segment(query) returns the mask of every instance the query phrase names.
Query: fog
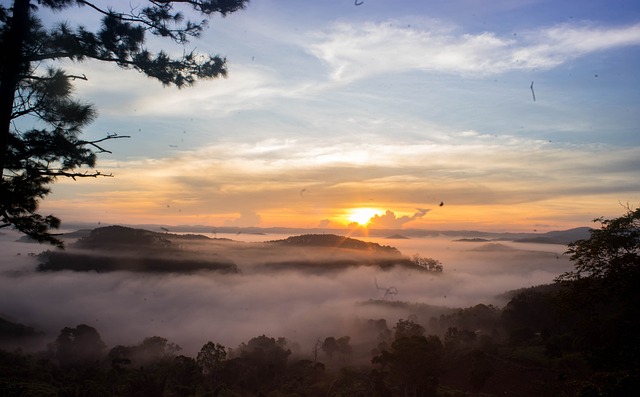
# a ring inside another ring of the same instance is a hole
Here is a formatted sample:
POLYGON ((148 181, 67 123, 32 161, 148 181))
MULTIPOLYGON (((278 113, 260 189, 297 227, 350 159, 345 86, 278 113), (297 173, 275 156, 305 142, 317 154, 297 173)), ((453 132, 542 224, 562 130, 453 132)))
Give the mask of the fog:
MULTIPOLYGON (((96 328, 108 346, 137 344, 148 336, 161 336, 181 346, 185 354, 193 355, 209 340, 233 348, 256 336, 284 337, 300 344, 303 351, 309 351, 316 338, 350 335, 359 320, 385 318, 390 327, 399 319, 414 314, 423 325, 429 323, 425 313, 412 313, 407 309, 365 302, 383 299, 387 288, 395 287, 398 293, 385 299, 461 309, 481 303, 503 307, 507 302, 499 296, 505 291, 552 282, 555 277, 572 267, 565 255, 566 246, 537 244, 454 242, 451 237, 398 240, 363 238, 358 239, 396 247, 405 255, 418 254, 442 261, 444 272, 439 274, 396 268, 386 271, 374 266, 351 267, 341 271, 319 272, 265 269, 262 263, 299 257, 308 259, 317 254, 313 249, 275 250, 263 251, 246 242, 215 242, 191 244, 182 247, 199 255, 215 252, 234 261, 241 271, 237 275, 206 271, 187 274, 166 274, 119 271, 107 273, 60 271, 54 272, 36 272, 38 259, 28 253, 37 253, 49 248, 41 245, 15 242, 17 235, 9 233, 0 236, 2 255, 0 262, 0 317, 31 326, 47 333, 42 343, 53 341, 62 328, 84 323, 96 328)), ((264 242, 287 236, 260 236, 264 242)), ((339 253, 325 250, 325 254, 334 257, 339 253)), ((243 236, 219 236, 236 239, 243 236)), ((256 236, 246 236, 250 240, 256 241, 256 236)))

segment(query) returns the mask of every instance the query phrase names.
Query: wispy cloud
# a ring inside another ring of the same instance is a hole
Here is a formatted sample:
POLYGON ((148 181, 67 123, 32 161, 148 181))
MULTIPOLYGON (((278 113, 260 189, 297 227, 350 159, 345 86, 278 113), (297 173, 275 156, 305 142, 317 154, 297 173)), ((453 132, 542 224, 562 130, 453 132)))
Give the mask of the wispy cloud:
POLYGON ((377 23, 370 22, 361 24, 339 23, 318 36, 318 41, 308 48, 311 53, 328 64, 332 79, 340 81, 352 81, 376 75, 411 70, 468 75, 491 75, 516 70, 549 69, 589 53, 620 47, 640 44, 640 24, 622 27, 602 27, 587 25, 560 25, 527 32, 513 36, 502 36, 492 32, 473 34, 463 33, 454 27, 433 26, 431 22, 416 26, 396 20, 377 23))

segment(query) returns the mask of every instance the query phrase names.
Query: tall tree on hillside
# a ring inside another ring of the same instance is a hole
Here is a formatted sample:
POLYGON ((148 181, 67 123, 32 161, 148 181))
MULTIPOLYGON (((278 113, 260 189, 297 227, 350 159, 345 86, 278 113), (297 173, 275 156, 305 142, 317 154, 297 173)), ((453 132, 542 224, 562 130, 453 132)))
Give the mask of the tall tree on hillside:
POLYGON ((619 292, 619 283, 626 284, 640 273, 640 208, 633 210, 628 208, 627 213, 617 218, 611 219, 598 218, 594 221, 601 223, 601 228, 591 230, 589 239, 579 240, 569 245, 568 253, 575 264, 573 271, 567 272, 559 277, 557 281, 576 281, 586 279, 596 281, 607 280, 609 285, 614 287, 612 292, 619 292))
POLYGON ((633 210, 628 208, 626 214, 614 219, 598 218, 601 228, 591 230, 590 238, 570 243, 568 252, 574 262, 574 270, 562 275, 556 279, 565 289, 559 300, 563 317, 568 318, 573 326, 570 335, 570 347, 582 352, 596 374, 581 385, 581 390, 577 395, 619 396, 632 394, 640 388, 640 345, 637 340, 640 333, 640 249, 640 207, 633 210))
POLYGON ((97 153, 109 152, 102 145, 103 141, 123 137, 116 134, 107 134, 100 140, 88 141, 80 138, 81 130, 97 117, 95 107, 73 98, 73 82, 87 79, 87 75, 71 75, 55 65, 59 61, 69 60, 79 62, 94 60, 114 64, 123 69, 133 69, 159 81, 166 86, 187 87, 199 80, 227 76, 226 58, 189 52, 175 58, 161 50, 155 53, 146 48, 147 33, 183 45, 200 36, 207 24, 207 19, 194 21, 185 18, 185 10, 204 18, 217 14, 224 16, 245 8, 249 0, 147 0, 137 6, 126 5, 123 10, 116 10, 103 2, 80 0, 13 0, 12 8, 0 4, 0 172, 0 227, 12 227, 39 241, 62 246, 61 242, 50 231, 60 226, 60 220, 53 215, 43 216, 37 213, 39 203, 50 191, 49 185, 59 177, 79 178, 105 176, 98 171, 82 171, 81 167, 95 167, 97 153), (94 30, 81 26, 71 26, 65 22, 46 28, 37 14, 41 7, 60 12, 73 7, 80 7, 101 17, 101 26, 94 30))

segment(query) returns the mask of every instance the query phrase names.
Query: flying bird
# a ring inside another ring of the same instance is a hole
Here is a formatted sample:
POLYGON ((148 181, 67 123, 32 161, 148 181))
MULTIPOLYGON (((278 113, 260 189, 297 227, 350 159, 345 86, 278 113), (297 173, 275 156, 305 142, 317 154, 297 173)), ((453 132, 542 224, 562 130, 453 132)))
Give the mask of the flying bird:
POLYGON ((439 205, 441 208, 444 204, 444 203, 442 200, 439 205))
POLYGON ((354 3, 355 6, 359 6, 363 4, 365 2, 363 1, 358 2, 358 0, 355 0, 354 3))
POLYGON ((535 92, 533 87, 534 83, 532 80, 530 87, 532 94, 533 100, 535 103, 536 99, 535 92))

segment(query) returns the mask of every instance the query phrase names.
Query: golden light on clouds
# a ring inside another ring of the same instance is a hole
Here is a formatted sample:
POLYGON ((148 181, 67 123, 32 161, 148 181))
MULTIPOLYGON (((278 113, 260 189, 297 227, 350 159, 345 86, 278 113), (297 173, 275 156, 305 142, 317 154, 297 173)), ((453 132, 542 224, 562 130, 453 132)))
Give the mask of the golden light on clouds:
POLYGON ((54 187, 54 194, 42 203, 43 212, 52 213, 67 221, 86 220, 133 224, 199 224, 213 226, 299 227, 344 228, 353 223, 377 229, 425 228, 429 229, 550 230, 581 226, 596 217, 619 212, 618 202, 635 201, 632 191, 623 196, 634 165, 619 164, 619 158, 639 154, 638 149, 603 150, 585 147, 570 152, 561 146, 550 148, 550 143, 523 146, 504 138, 505 147, 439 143, 408 145, 386 143, 370 143, 364 147, 347 147, 341 142, 295 141, 272 139, 252 145, 210 144, 197 150, 172 153, 161 160, 100 161, 100 171, 114 174, 114 178, 84 181, 60 180, 54 187), (363 163, 361 154, 367 150, 376 161, 363 163), (598 157, 598 166, 585 162, 598 157), (585 169, 591 171, 587 179, 585 169))
POLYGON ((348 210, 347 209, 346 219, 350 222, 348 223, 354 222, 360 224, 358 225, 366 226, 374 216, 379 215, 384 213, 384 210, 377 209, 373 208, 353 208, 348 210))

